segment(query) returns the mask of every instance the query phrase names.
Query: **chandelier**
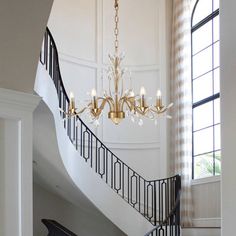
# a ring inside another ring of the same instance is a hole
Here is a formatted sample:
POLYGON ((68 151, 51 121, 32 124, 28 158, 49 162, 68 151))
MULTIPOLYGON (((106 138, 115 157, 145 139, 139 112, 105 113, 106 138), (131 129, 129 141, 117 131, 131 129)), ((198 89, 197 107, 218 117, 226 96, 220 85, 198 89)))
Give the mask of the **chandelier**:
POLYGON ((75 106, 75 99, 73 93, 70 93, 70 99, 68 112, 64 112, 68 117, 72 117, 83 113, 87 111, 89 115, 91 120, 95 125, 99 125, 99 121, 98 121, 106 106, 109 108, 108 117, 114 124, 118 125, 126 116, 130 116, 132 121, 135 122, 136 119, 141 127, 143 123, 142 117, 146 117, 150 119, 155 121, 155 124, 157 124, 157 119, 160 115, 165 113, 173 104, 173 102, 167 106, 163 106, 162 100, 161 91, 157 89, 156 100, 154 105, 149 106, 147 100, 145 87, 141 87, 139 95, 135 95, 132 85, 131 76, 129 76, 130 82, 130 88, 125 90, 124 87, 124 80, 127 70, 121 66, 122 61, 124 58, 123 54, 119 54, 119 39, 118 41, 119 30, 118 26, 119 22, 119 15, 118 17, 119 9, 119 0, 115 0, 114 9, 115 7, 115 24, 114 33, 115 39, 114 43, 115 51, 113 55, 109 55, 109 65, 107 69, 107 77, 109 84, 108 92, 104 90, 104 94, 101 96, 97 96, 97 92, 93 88, 90 94, 91 96, 87 105, 80 110, 75 106))

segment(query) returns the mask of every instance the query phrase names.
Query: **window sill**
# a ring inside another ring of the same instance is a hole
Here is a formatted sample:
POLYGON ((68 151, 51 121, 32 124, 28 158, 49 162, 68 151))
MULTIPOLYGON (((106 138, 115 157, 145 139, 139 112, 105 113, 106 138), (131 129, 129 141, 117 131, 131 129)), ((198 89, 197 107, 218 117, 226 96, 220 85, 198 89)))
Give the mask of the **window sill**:
POLYGON ((210 177, 203 178, 197 179, 193 179, 191 182, 192 187, 194 185, 198 185, 210 183, 219 182, 221 181, 221 176, 212 176, 210 177))

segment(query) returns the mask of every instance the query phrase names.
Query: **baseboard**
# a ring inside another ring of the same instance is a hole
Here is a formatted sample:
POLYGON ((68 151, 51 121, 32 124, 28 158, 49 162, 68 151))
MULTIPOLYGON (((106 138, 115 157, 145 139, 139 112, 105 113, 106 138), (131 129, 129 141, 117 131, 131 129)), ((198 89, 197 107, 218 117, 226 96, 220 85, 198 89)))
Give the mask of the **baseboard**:
POLYGON ((183 228, 182 231, 181 235, 184 236, 221 236, 221 229, 219 228, 183 228))
POLYGON ((210 228, 220 228, 221 226, 221 218, 196 218, 192 220, 193 222, 193 227, 197 227, 210 228))

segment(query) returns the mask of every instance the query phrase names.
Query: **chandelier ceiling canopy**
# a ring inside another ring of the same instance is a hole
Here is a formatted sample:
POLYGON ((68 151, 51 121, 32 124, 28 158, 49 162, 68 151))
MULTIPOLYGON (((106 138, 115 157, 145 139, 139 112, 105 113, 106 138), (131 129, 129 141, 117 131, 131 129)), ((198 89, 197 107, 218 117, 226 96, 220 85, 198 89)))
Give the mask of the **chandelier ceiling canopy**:
POLYGON ((148 105, 147 100, 145 87, 140 87, 140 94, 136 95, 132 87, 132 82, 131 73, 127 69, 122 67, 122 62, 124 58, 123 54, 119 54, 119 14, 119 0, 115 0, 114 6, 115 10, 114 46, 114 54, 109 56, 109 65, 106 71, 109 84, 108 91, 104 91, 103 96, 98 96, 96 90, 92 88, 91 94, 91 98, 87 105, 80 110, 75 106, 75 99, 73 93, 70 93, 70 100, 68 112, 63 112, 69 117, 79 115, 85 112, 89 115, 91 122, 98 126, 99 122, 99 119, 103 112, 105 107, 108 106, 109 110, 108 114, 108 118, 111 119, 114 124, 118 125, 126 116, 130 116, 133 122, 137 121, 140 127, 143 123, 142 117, 146 117, 150 119, 155 121, 155 124, 157 124, 157 119, 161 114, 165 114, 168 109, 174 104, 172 103, 167 106, 163 106, 161 91, 157 89, 156 100, 155 105, 148 105), (127 80, 127 71, 129 74, 128 78, 130 81, 130 85, 128 89, 124 89, 124 83, 125 77, 127 80))

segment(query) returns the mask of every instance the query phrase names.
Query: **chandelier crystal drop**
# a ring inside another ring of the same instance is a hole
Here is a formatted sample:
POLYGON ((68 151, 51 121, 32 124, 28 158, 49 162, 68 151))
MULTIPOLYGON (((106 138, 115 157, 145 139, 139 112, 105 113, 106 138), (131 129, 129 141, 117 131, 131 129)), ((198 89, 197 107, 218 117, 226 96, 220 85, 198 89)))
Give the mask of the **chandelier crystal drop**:
POLYGON ((131 73, 127 69, 122 67, 122 62, 124 58, 124 54, 119 54, 119 39, 118 41, 119 30, 118 25, 119 27, 119 0, 115 0, 114 9, 115 7, 115 26, 114 33, 115 39, 114 43, 115 51, 113 55, 109 55, 109 65, 106 71, 109 84, 108 91, 104 91, 104 94, 102 96, 98 96, 96 90, 92 89, 91 93, 91 97, 88 103, 85 107, 80 110, 77 109, 75 105, 75 99, 73 93, 70 93, 70 100, 68 112, 63 112, 69 117, 76 116, 86 112, 90 120, 95 126, 99 126, 99 119, 105 107, 107 106, 109 107, 108 118, 111 119, 114 124, 118 125, 125 117, 130 116, 131 122, 137 122, 141 126, 143 125, 143 121, 142 117, 145 117, 154 120, 155 126, 157 123, 157 119, 160 115, 165 113, 169 108, 173 106, 173 102, 167 106, 163 106, 162 99, 161 91, 157 89, 156 100, 156 104, 149 106, 147 102, 146 91, 144 87, 140 88, 140 95, 135 95, 132 85, 131 73), (125 77, 127 80, 127 73, 129 73, 128 77, 130 81, 130 85, 128 89, 124 90, 124 83, 125 77))

